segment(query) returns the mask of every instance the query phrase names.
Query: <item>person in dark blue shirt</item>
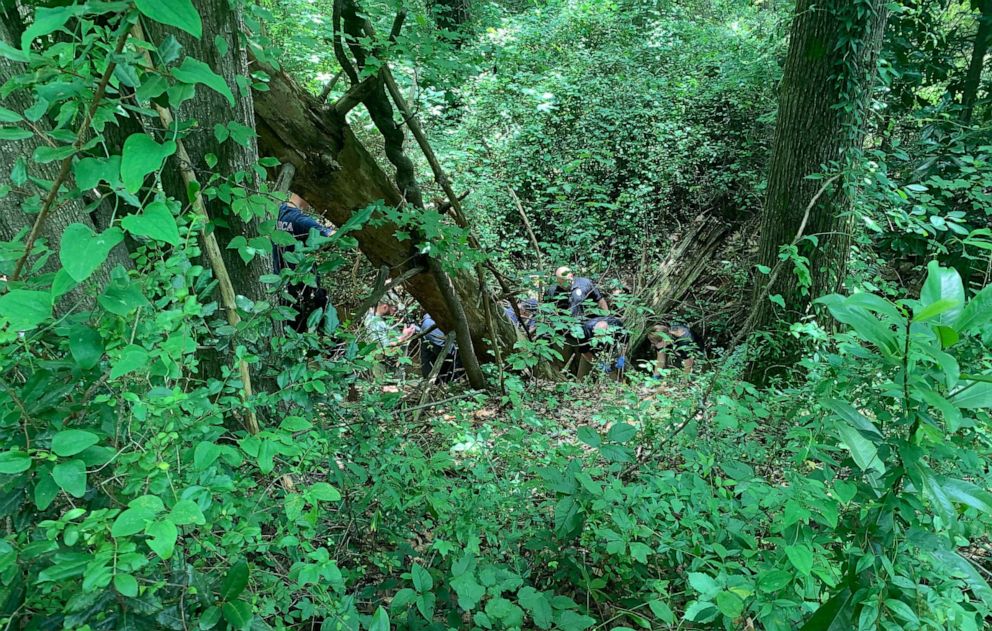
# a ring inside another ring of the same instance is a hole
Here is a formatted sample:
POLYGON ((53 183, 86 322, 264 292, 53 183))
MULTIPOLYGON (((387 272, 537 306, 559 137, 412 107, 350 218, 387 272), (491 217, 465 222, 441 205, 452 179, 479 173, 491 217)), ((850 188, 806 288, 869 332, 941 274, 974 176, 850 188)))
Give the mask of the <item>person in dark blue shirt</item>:
MULTIPOLYGON (((535 315, 538 309, 538 303, 536 299, 532 298, 528 298, 517 303, 517 308, 524 319, 524 327, 533 333, 536 327, 535 315)), ((516 312, 511 305, 504 308, 504 313, 508 320, 515 326, 520 326, 520 322, 516 312)))
POLYGON ((574 317, 581 318, 585 315, 586 309, 597 307, 605 313, 610 309, 604 296, 591 279, 584 277, 576 277, 569 267, 563 266, 557 269, 555 273, 556 283, 548 288, 544 295, 544 302, 553 302, 561 313, 567 312, 574 317))
POLYGON ((462 372, 458 363, 457 344, 453 344, 449 352, 445 357, 441 358, 441 354, 446 341, 446 334, 438 328, 434 320, 430 314, 425 314, 422 320, 420 330, 428 331, 421 340, 421 347, 420 352, 422 377, 426 379, 439 359, 443 362, 438 374, 438 380, 442 382, 450 382, 459 376, 462 372))
MULTIPOLYGON (((290 195, 289 200, 280 205, 277 218, 276 227, 292 235, 299 241, 305 243, 312 231, 325 237, 333 235, 334 229, 324 225, 304 211, 311 208, 307 202, 294 193, 290 195)), ((293 306, 297 312, 291 324, 292 328, 298 332, 305 332, 308 328, 308 321, 313 312, 320 308, 326 315, 326 310, 331 308, 327 291, 320 286, 319 275, 315 275, 315 286, 299 283, 291 283, 287 289, 293 300, 293 306)), ((285 254, 288 250, 287 246, 273 245, 273 270, 277 276, 284 267, 292 269, 296 266, 286 260, 285 254)))

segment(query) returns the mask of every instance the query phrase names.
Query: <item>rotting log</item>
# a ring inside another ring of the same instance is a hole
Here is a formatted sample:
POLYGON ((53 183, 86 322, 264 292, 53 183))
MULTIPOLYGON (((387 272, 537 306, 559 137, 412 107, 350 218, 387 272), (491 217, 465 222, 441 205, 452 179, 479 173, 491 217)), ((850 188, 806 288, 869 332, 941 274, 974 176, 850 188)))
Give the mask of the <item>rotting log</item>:
POLYGON ((625 318, 628 328, 635 334, 631 348, 635 348, 645 339, 645 332, 649 324, 661 323, 690 290, 710 264, 724 240, 735 228, 735 224, 717 215, 707 215, 695 220, 674 244, 662 263, 653 270, 653 274, 638 295, 638 304, 647 308, 657 322, 648 320, 631 309, 625 318))
MULTIPOLYGON (((264 67, 270 78, 267 90, 253 92, 260 153, 293 165, 296 170, 293 186, 295 192, 305 198, 326 219, 338 226, 345 224, 355 212, 380 201, 389 207, 399 207, 405 202, 391 179, 359 141, 342 116, 307 92, 283 71, 264 67)), ((372 220, 351 234, 356 238, 363 253, 377 267, 386 265, 392 278, 415 268, 429 269, 427 262, 410 240, 400 240, 396 235, 398 228, 374 213, 372 220)), ((451 282, 463 305, 476 353, 481 361, 490 361, 484 302, 488 298, 479 294, 477 280, 470 271, 460 270, 451 274, 451 282)), ((454 330, 455 322, 433 275, 428 272, 414 274, 405 284, 406 289, 445 331, 454 330)), ((516 341, 512 331, 500 326, 500 344, 506 350, 516 341)))

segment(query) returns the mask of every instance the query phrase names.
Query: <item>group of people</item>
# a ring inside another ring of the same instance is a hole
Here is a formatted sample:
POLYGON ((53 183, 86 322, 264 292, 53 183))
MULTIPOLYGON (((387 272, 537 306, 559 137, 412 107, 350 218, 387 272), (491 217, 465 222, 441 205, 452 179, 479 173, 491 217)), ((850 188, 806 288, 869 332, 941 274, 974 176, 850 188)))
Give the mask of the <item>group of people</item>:
MULTIPOLYGON (((566 334, 564 361, 567 366, 573 356, 580 357, 575 370, 578 377, 584 377, 595 364, 603 371, 622 378, 632 353, 638 350, 630 348, 630 337, 621 318, 611 313, 611 306, 606 297, 590 278, 576 276, 566 265, 555 270, 555 283, 544 292, 544 301, 553 305, 557 314, 570 316, 579 326, 576 333, 566 334)), ((647 330, 646 340, 652 351, 651 361, 653 376, 659 379, 664 369, 677 367, 689 372, 701 351, 699 340, 688 326, 681 324, 655 324, 647 330)))
MULTIPOLYGON (((505 317, 516 326, 527 330, 531 336, 553 332, 556 327, 564 332, 563 368, 573 371, 580 378, 586 376, 594 366, 621 379, 631 359, 630 337, 621 318, 611 313, 610 302, 591 279, 575 275, 566 265, 555 269, 554 281, 544 292, 540 299, 529 297, 504 308, 505 317), (538 320, 552 324, 538 330, 538 320)), ((426 378, 434 371, 442 382, 456 379, 462 372, 459 364, 456 344, 450 342, 429 313, 424 314, 418 325, 396 323, 399 301, 394 295, 380 300, 363 318, 366 339, 376 344, 386 356, 404 353, 411 340, 419 340, 421 375, 426 378)), ((646 336, 653 376, 660 377, 665 369, 677 367, 689 372, 701 350, 697 337, 688 326, 681 324, 656 324, 648 329, 646 336)), ((315 328, 317 323, 326 322, 330 306, 327 291, 321 287, 319 277, 312 283, 293 283, 288 288, 297 314, 290 325, 299 332, 315 328)), ((294 236, 297 240, 304 241, 314 232, 324 237, 333 236, 335 229, 321 223, 308 213, 309 206, 299 195, 293 194, 279 209, 276 228, 294 236)), ((274 271, 277 275, 285 267, 296 267, 289 247, 276 245, 273 250, 274 271)))

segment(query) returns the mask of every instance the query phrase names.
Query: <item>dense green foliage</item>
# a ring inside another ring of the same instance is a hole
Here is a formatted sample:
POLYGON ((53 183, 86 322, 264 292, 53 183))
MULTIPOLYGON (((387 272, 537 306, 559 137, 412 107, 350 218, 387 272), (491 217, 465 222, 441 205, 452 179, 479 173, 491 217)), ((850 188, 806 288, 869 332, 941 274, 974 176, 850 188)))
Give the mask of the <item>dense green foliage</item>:
MULTIPOLYGON (((132 25, 179 29, 227 51, 235 37, 317 94, 340 69, 329 41, 333 2, 277 0, 240 4, 244 33, 205 33, 199 12, 208 1, 48 2, 25 13, 24 37, 0 43, 5 82, 0 89, 0 142, 32 140, 37 147, 0 174, 0 197, 26 218, 0 244, 0 625, 33 629, 631 629, 983 629, 992 618, 992 477, 992 286, 988 286, 992 240, 992 111, 986 86, 971 125, 960 122, 957 92, 967 66, 949 47, 973 40, 977 20, 969 5, 940 0, 894 3, 862 155, 844 167, 852 188, 854 241, 845 293, 820 297, 815 311, 790 328, 803 356, 782 381, 760 389, 740 378, 750 350, 738 333, 752 306, 745 296, 775 119, 775 96, 792 6, 768 1, 465 2, 467 19, 452 30, 445 3, 410 3, 403 33, 388 42, 395 2, 364 3, 382 39, 380 51, 410 99, 465 202, 471 228, 459 228, 444 213, 369 205, 330 237, 298 243, 274 227, 276 158, 263 156, 251 169, 225 174, 208 153, 184 191, 167 184, 181 141, 204 132, 229 149, 254 147, 257 130, 237 121, 204 130, 192 119, 165 125, 160 112, 214 91, 229 101, 265 90, 272 77, 254 66, 250 77, 222 77, 180 47, 173 36, 140 40, 132 25), (547 266, 569 263, 629 284, 665 256, 679 227, 714 213, 734 227, 696 286, 732 348, 710 348, 709 361, 693 372, 632 370, 623 384, 596 373, 587 381, 536 379, 538 361, 554 357, 572 323, 543 311, 535 341, 524 337, 486 369, 493 391, 418 384, 404 375, 394 392, 379 350, 360 334, 360 317, 330 317, 331 336, 291 331, 287 287, 320 274, 338 300, 354 305, 356 229, 386 218, 453 270, 489 261, 519 287, 539 268, 514 196, 533 225, 547 266), (234 217, 260 220, 261 228, 224 246, 250 260, 281 244, 296 267, 262 277, 266 300, 239 297, 233 324, 217 286, 223 279, 206 254, 196 192, 234 217), (31 225, 68 207, 78 213, 55 239, 27 240, 31 225), (126 248, 126 264, 107 267, 114 247, 126 248), (247 396, 241 362, 250 368, 255 393, 247 396), (14 111, 11 95, 31 104, 14 111), (474 229, 482 251, 467 245, 474 229)), ((381 139, 360 107, 348 116, 357 134, 384 165, 381 139)), ((782 273, 806 274, 808 261, 786 248, 782 273)), ((438 198, 425 161, 416 159, 421 183, 438 198)), ((782 338, 752 337, 773 355, 782 338)))

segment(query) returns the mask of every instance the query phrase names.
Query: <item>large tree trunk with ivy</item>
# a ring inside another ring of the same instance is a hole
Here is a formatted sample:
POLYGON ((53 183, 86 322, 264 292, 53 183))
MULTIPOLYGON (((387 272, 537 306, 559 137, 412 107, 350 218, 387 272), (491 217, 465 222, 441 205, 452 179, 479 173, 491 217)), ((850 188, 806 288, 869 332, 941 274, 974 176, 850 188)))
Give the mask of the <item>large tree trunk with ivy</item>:
POLYGON ((844 168, 850 155, 862 146, 869 93, 874 79, 876 62, 887 17, 885 0, 798 0, 791 29, 790 43, 780 90, 778 116, 772 152, 766 200, 760 229, 759 264, 773 269, 779 260, 780 247, 794 242, 801 226, 805 235, 816 238, 818 245, 803 240, 799 245, 799 254, 810 259, 810 286, 805 288, 791 268, 782 269, 771 287, 764 287, 767 277, 758 275, 753 318, 756 328, 769 328, 779 320, 793 321, 804 315, 815 296, 837 290, 844 278, 850 245, 849 221, 846 215, 850 205, 842 178, 820 194, 825 181, 807 178, 839 165, 844 168), (781 297, 786 309, 777 309, 768 297, 781 297))
MULTIPOLYGON (((338 226, 345 225, 358 211, 379 202, 390 209, 404 205, 404 199, 389 177, 357 139, 342 117, 336 114, 333 107, 322 104, 283 72, 265 68, 271 76, 267 90, 255 92, 256 126, 262 153, 292 164, 296 169, 293 188, 330 221, 338 226)), ((397 226, 385 220, 382 212, 377 212, 362 228, 352 233, 364 254, 376 266, 387 265, 393 278, 415 268, 423 269, 403 284, 423 308, 433 316, 441 329, 447 331, 455 330, 456 320, 448 305, 425 256, 418 253, 411 239, 399 239, 397 226)), ((475 276, 467 269, 450 275, 454 291, 461 300, 475 351, 480 360, 489 360, 484 300, 491 299, 481 294, 475 276)), ((511 328, 496 326, 501 343, 507 349, 515 342, 511 328)), ((494 313, 503 312, 493 304, 494 313)))
MULTIPOLYGON (((36 185, 38 181, 53 182, 59 173, 59 161, 40 163, 31 158, 42 139, 35 136, 21 140, 5 140, 0 143, 0 172, 3 182, 11 188, 0 199, 0 241, 12 241, 20 234, 22 243, 35 220, 46 190, 36 185), (28 214, 33 205, 35 212, 28 214)), ((36 249, 41 240, 53 253, 39 272, 55 272, 58 268, 58 253, 65 228, 73 223, 79 223, 96 232, 100 231, 87 211, 85 199, 74 199, 52 207, 40 229, 36 249)), ((92 303, 92 293, 106 285, 111 270, 118 265, 131 265, 125 249, 122 245, 112 249, 106 260, 84 284, 63 296, 57 305, 60 311, 66 311, 78 305, 88 308, 92 303)), ((20 48, 20 21, 15 8, 11 5, 0 8, 0 40, 16 49, 20 48)), ((19 113, 23 112, 35 103, 29 91, 17 90, 0 101, 0 105, 19 113)), ((0 55, 0 85, 26 70, 22 65, 0 55)), ((43 117, 32 124, 43 133, 52 130, 47 120, 43 117)), ((22 273, 22 281, 31 275, 33 260, 29 259, 22 273)), ((21 129, 29 129, 23 123, 21 129)))
MULTIPOLYGON (((256 193, 260 187, 260 179, 255 170, 259 155, 256 140, 253 136, 254 117, 245 34, 246 30, 240 8, 227 0, 200 0, 195 4, 203 22, 203 36, 199 40, 185 32, 148 21, 148 32, 156 44, 171 35, 181 44, 184 53, 205 63, 227 83, 234 98, 233 108, 226 97, 204 85, 197 85, 195 98, 189 99, 174 112, 178 122, 195 121, 195 126, 183 139, 195 173, 219 173, 222 178, 214 182, 202 181, 207 211, 216 225, 215 231, 229 275, 236 292, 254 300, 265 298, 265 288, 259 279, 261 275, 271 273, 271 259, 267 253, 256 255, 247 265, 236 250, 227 248, 231 240, 239 236, 250 239, 259 235, 257 217, 246 218, 232 212, 232 204, 244 208, 239 200, 256 193), (215 133, 215 125, 232 128, 233 132, 221 143, 215 133), (216 165, 211 167, 205 160, 209 153, 217 158, 216 165)), ((177 199, 187 200, 186 187, 177 168, 165 172, 166 186, 177 199)))
POLYGON ((972 55, 962 91, 962 121, 968 125, 971 121, 981 83, 981 79, 987 54, 992 43, 992 0, 979 0, 980 13, 978 19, 978 27, 974 41, 972 55))

